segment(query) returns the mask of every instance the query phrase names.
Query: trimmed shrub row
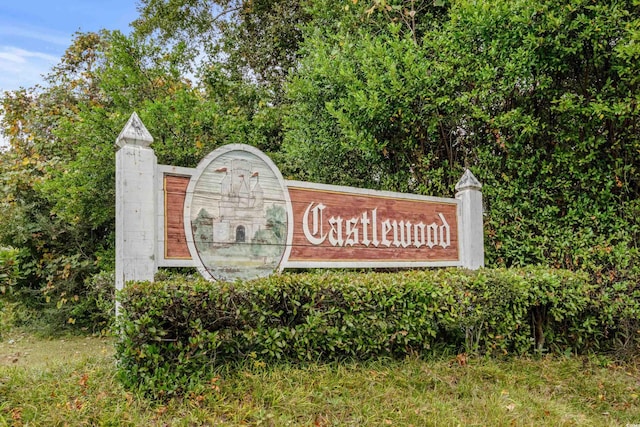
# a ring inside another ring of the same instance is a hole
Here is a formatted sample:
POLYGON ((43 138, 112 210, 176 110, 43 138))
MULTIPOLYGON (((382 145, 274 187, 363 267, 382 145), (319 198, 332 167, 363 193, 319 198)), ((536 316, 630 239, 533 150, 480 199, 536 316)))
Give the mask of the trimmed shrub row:
POLYGON ((267 361, 282 360, 299 362, 384 357, 426 356, 435 352, 521 354, 546 351, 579 352, 608 349, 624 344, 637 350, 639 306, 628 283, 624 289, 603 293, 601 286, 591 283, 586 275, 562 270, 526 268, 522 269, 485 269, 474 272, 452 269, 382 273, 331 272, 279 275, 248 282, 212 283, 199 279, 178 278, 159 282, 130 284, 121 295, 120 339, 117 348, 120 376, 127 385, 161 396, 180 394, 208 376, 220 364, 251 358, 267 361))

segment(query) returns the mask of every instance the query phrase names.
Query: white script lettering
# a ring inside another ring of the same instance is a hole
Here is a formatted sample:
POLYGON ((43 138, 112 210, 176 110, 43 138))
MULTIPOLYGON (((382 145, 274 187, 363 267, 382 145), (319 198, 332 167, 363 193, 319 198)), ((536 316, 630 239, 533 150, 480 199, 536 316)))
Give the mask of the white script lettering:
POLYGON ((431 223, 426 224, 422 221, 415 224, 408 220, 397 220, 387 218, 379 222, 377 208, 368 211, 364 211, 361 215, 346 219, 339 216, 331 216, 325 221, 329 231, 324 233, 324 211, 327 207, 321 203, 311 202, 305 210, 302 220, 303 233, 308 242, 316 246, 323 244, 327 238, 330 245, 335 247, 354 246, 362 245, 366 247, 382 245, 388 247, 406 248, 410 246, 417 248, 425 246, 431 249, 439 245, 443 249, 451 246, 451 233, 450 226, 442 212, 437 214, 437 219, 431 223), (380 232, 381 240, 377 239, 380 232))

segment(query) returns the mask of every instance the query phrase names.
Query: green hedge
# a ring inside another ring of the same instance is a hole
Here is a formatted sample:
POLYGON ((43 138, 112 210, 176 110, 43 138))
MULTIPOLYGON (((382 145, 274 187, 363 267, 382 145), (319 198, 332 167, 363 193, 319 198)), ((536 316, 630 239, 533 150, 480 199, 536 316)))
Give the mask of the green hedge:
POLYGON ((159 282, 130 284, 121 295, 120 339, 117 347, 120 375, 125 384, 162 396, 180 394, 207 376, 220 364, 252 358, 268 361, 322 361, 415 355, 424 356, 445 351, 490 354, 522 354, 546 351, 575 352, 610 349, 624 342, 637 350, 638 300, 629 289, 629 282, 623 290, 602 292, 602 286, 591 283, 586 275, 562 270, 527 268, 523 269, 485 269, 475 272, 453 269, 379 273, 332 272, 276 275, 251 282, 212 283, 199 279, 178 278, 159 282))

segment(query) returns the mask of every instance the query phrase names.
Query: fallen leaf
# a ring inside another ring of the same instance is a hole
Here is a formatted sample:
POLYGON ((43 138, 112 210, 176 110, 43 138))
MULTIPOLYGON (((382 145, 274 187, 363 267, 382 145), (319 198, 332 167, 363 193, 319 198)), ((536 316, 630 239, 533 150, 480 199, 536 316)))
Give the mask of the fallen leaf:
POLYGON ((467 363, 467 357, 466 353, 461 353, 456 356, 456 359, 459 365, 461 366, 465 366, 467 363))
POLYGON ((20 421, 22 418, 22 408, 14 408, 11 412, 11 416, 14 421, 20 421))
POLYGON ((78 383, 81 386, 79 387, 86 388, 87 386, 89 377, 86 373, 82 375, 78 383))

